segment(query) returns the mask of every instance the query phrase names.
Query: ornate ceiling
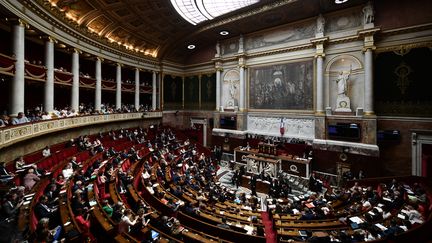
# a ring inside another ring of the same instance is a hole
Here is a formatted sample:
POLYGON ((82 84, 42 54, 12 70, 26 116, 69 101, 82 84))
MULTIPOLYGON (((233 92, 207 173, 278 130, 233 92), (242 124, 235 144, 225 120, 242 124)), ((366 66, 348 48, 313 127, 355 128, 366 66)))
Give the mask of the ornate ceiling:
POLYGON ((353 6, 363 4, 366 0, 351 0, 342 4, 337 4, 332 0, 262 0, 257 4, 194 26, 182 18, 175 10, 169 0, 38 0, 39 4, 51 5, 50 11, 58 13, 54 16, 62 16, 76 23, 81 28, 86 28, 98 36, 129 50, 135 51, 138 55, 155 57, 161 60, 168 60, 182 64, 186 63, 189 56, 200 51, 214 49, 215 43, 219 40, 236 36, 315 16, 319 14, 353 6), (192 51, 185 48, 190 44, 194 44, 197 48, 192 51), (218 33, 223 30, 227 30, 230 34, 224 37, 218 33))

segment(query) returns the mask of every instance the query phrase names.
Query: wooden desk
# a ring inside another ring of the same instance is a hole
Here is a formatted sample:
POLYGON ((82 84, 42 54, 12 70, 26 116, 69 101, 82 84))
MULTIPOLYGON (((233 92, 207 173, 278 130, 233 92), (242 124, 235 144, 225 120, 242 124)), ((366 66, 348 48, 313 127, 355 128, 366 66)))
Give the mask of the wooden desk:
POLYGON ((310 160, 308 159, 297 158, 296 156, 282 155, 277 156, 273 155, 260 153, 258 149, 243 150, 239 147, 234 149, 234 161, 237 163, 247 165, 247 156, 251 155, 264 158, 276 160, 280 160, 280 169, 285 172, 292 175, 299 176, 306 178, 309 178, 310 174, 310 160))
MULTIPOLYGON (((268 194, 270 190, 270 183, 266 181, 263 181, 259 179, 257 179, 256 186, 256 191, 262 193, 268 194)), ((246 188, 250 189, 250 183, 249 185, 250 180, 250 176, 245 176, 244 174, 242 177, 241 186, 246 188)))
POLYGON ((272 178, 277 177, 278 173, 280 169, 280 160, 275 159, 266 157, 256 156, 252 154, 250 154, 245 157, 247 162, 246 167, 246 171, 250 173, 256 174, 260 174, 264 173, 267 176, 274 177, 272 178))

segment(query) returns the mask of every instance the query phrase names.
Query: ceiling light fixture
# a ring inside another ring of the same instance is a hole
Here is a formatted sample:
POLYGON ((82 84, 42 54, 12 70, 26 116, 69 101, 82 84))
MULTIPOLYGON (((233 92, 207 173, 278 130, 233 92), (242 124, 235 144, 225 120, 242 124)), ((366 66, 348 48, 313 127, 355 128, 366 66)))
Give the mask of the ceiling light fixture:
POLYGON ((192 44, 188 45, 187 48, 191 50, 196 48, 196 46, 192 44))
POLYGON ((337 4, 341 4, 349 1, 347 0, 335 0, 336 5, 337 4))
POLYGON ((225 36, 229 34, 229 32, 224 30, 225 31, 220 31, 220 33, 219 34, 223 36, 225 36))

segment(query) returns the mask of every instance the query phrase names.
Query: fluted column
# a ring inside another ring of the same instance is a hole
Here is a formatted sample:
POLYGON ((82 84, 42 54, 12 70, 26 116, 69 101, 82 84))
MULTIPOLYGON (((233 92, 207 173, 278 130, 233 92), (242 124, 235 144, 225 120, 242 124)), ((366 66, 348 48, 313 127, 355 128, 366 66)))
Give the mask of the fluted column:
POLYGON ((24 30, 25 25, 20 19, 19 22, 12 27, 12 34, 13 38, 12 42, 12 53, 16 59, 15 66, 15 74, 13 77, 13 81, 11 85, 10 106, 10 115, 15 116, 20 112, 24 112, 25 107, 24 106, 25 85, 24 72, 25 68, 24 57, 25 35, 24 30))
POLYGON ((46 76, 45 88, 44 99, 44 111, 50 112, 54 110, 54 39, 50 37, 49 36, 45 42, 45 56, 46 76))
POLYGON ((138 111, 140 107, 140 72, 139 68, 135 68, 135 109, 138 111))
POLYGON ((102 81, 101 70, 101 64, 102 58, 97 57, 96 59, 95 74, 96 81, 95 90, 95 102, 94 107, 96 111, 101 111, 101 85, 102 81))
POLYGON ((156 94, 157 88, 157 75, 155 71, 153 71, 152 76, 152 110, 156 110, 157 108, 157 104, 156 100, 157 98, 156 94))
POLYGON ((71 101, 71 108, 78 112, 79 110, 79 50, 74 48, 74 52, 72 54, 72 75, 73 73, 72 82, 71 101))
POLYGON ((364 111, 365 115, 373 115, 374 113, 373 100, 373 59, 372 52, 371 48, 367 48, 364 54, 365 62, 365 83, 364 92, 365 96, 364 101, 364 111))
POLYGON ((239 97, 240 95, 239 106, 239 110, 242 111, 245 109, 245 74, 245 67, 246 66, 242 65, 240 67, 240 92, 239 97))
POLYGON ((322 55, 318 55, 316 58, 316 65, 317 71, 316 69, 317 81, 317 91, 316 98, 317 96, 316 107, 316 112, 319 113, 324 113, 324 86, 323 63, 323 59, 322 55))
POLYGON ((116 109, 121 109, 121 64, 119 63, 117 63, 116 70, 116 109))
POLYGON ((220 110, 221 102, 221 72, 222 72, 220 68, 217 68, 216 71, 216 110, 218 111, 220 110))

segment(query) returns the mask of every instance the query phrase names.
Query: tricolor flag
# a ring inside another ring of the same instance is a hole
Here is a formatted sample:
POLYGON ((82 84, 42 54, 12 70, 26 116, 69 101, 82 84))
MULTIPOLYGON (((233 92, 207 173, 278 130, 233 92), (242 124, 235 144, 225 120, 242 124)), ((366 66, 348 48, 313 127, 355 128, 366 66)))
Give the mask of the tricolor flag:
POLYGON ((280 132, 281 136, 283 136, 285 132, 284 123, 283 118, 281 118, 280 125, 280 132))

